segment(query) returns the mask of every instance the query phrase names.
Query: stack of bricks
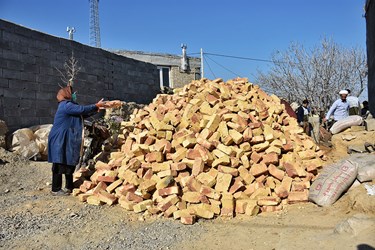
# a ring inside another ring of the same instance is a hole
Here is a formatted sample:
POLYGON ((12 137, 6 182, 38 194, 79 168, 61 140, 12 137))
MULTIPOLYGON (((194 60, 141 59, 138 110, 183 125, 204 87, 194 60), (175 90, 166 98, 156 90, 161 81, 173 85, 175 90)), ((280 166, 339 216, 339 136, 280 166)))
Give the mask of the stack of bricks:
POLYGON ((261 212, 281 211, 286 204, 308 201, 309 184, 316 178, 318 168, 322 166, 323 153, 310 137, 303 133, 296 120, 288 115, 278 97, 274 95, 268 95, 257 86, 250 83, 246 79, 238 78, 224 82, 220 79, 195 81, 178 90, 172 95, 158 95, 150 105, 134 111, 131 121, 122 123, 123 134, 118 137, 122 140, 122 146, 118 149, 113 149, 109 162, 96 161, 94 174, 73 192, 82 202, 97 205, 118 203, 123 209, 146 214, 177 218, 184 224, 192 224, 198 218, 211 219, 217 216, 232 217, 238 214, 255 215, 261 212))

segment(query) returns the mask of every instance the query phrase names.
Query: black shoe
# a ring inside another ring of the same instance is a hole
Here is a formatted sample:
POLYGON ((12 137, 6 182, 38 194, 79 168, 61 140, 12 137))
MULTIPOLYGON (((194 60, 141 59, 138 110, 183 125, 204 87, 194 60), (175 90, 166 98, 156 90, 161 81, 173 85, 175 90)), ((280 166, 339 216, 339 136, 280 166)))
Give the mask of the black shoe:
POLYGON ((52 196, 68 196, 69 194, 62 190, 61 190, 54 192, 55 191, 51 191, 52 196))

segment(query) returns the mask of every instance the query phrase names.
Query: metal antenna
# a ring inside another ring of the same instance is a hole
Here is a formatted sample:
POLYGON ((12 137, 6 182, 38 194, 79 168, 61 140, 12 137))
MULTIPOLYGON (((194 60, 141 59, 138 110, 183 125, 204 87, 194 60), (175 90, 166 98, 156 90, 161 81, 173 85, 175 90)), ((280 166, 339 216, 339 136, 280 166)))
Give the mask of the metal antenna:
POLYGON ((68 34, 69 32, 69 39, 72 40, 73 40, 73 35, 75 32, 75 28, 73 27, 69 27, 68 25, 67 30, 68 34))
POLYGON ((89 0, 90 8, 90 45, 93 46, 100 48, 101 47, 100 34, 99 17, 99 13, 98 6, 99 0, 89 0))

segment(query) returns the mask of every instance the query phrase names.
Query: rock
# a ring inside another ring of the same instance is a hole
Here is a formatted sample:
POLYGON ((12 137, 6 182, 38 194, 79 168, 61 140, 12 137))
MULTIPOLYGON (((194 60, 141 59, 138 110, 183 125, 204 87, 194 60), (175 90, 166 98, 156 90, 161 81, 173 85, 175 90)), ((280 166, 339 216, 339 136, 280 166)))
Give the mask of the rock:
POLYGON ((344 134, 343 136, 342 134, 342 139, 348 141, 350 141, 356 138, 357 136, 350 134, 344 134))
POLYGON ((357 214, 352 217, 345 220, 337 224, 334 230, 334 233, 339 234, 348 234, 354 236, 359 235, 361 232, 375 227, 375 219, 374 219, 363 214, 357 214))
POLYGON ((80 217, 79 216, 77 213, 73 212, 71 213, 70 213, 69 217, 70 215, 70 218, 80 217))

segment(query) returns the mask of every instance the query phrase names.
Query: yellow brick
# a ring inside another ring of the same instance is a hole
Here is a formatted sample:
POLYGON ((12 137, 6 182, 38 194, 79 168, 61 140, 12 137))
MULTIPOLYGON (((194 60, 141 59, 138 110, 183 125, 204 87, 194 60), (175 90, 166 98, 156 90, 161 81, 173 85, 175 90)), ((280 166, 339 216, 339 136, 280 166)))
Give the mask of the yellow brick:
POLYGON ((221 216, 229 217, 233 217, 234 211, 234 201, 233 197, 226 197, 221 199, 222 206, 221 211, 221 216))
POLYGON ((220 135, 220 136, 222 139, 228 136, 229 135, 229 131, 228 129, 225 121, 221 121, 223 122, 220 122, 219 126, 218 131, 220 135))
POLYGON ((217 176, 217 182, 216 180, 215 190, 219 192, 227 192, 231 183, 232 177, 232 175, 228 174, 221 173, 219 172, 217 176))
POLYGON ((246 168, 249 168, 250 167, 250 163, 248 157, 249 156, 243 155, 241 158, 242 165, 246 168))
POLYGON ((172 159, 174 162, 178 162, 185 158, 187 150, 187 149, 182 147, 180 148, 172 155, 172 159))
POLYGON ((123 180, 119 179, 109 185, 106 189, 107 192, 110 193, 114 190, 120 185, 123 183, 123 180))
POLYGON ((105 203, 101 201, 98 196, 94 195, 90 195, 92 196, 87 197, 87 203, 92 205, 96 205, 96 206, 104 204, 105 203))
POLYGON ((231 129, 230 131, 229 129, 229 134, 232 139, 233 137, 234 144, 235 142, 238 146, 243 140, 243 138, 242 134, 235 130, 231 129))
POLYGON ((141 184, 139 186, 140 189, 145 191, 148 192, 155 190, 156 186, 156 182, 154 180, 150 179, 148 180, 143 180, 141 184))
POLYGON ((196 178, 198 181, 205 185, 209 187, 213 187, 216 183, 216 178, 213 176, 207 173, 200 173, 196 178))
POLYGON ((120 205, 120 206, 129 211, 133 211, 133 206, 136 204, 132 201, 128 201, 125 197, 126 196, 121 196, 118 201, 118 202, 120 205))
POLYGON ((195 209, 195 215, 197 215, 199 217, 207 219, 212 219, 214 217, 214 213, 206 208, 204 205, 205 204, 200 204, 196 206, 195 205, 194 211, 195 209))
POLYGON ((248 200, 248 203, 247 201, 246 207, 245 214, 249 216, 254 216, 258 214, 259 212, 259 206, 257 205, 257 201, 255 200, 248 200))
POLYGON ((192 174, 193 176, 197 176, 201 173, 203 172, 204 168, 204 160, 203 162, 202 158, 196 158, 194 161, 194 163, 192 169, 192 174))
POLYGON ((215 157, 220 158, 226 156, 228 155, 226 154, 222 151, 218 149, 214 149, 212 152, 215 157))
POLYGON ((218 166, 218 171, 222 173, 229 174, 233 176, 238 176, 238 170, 236 168, 223 166, 221 165, 218 166))
POLYGON ((185 192, 182 196, 182 200, 190 203, 199 203, 201 199, 201 194, 198 192, 185 192))
POLYGON ((152 205, 153 203, 153 201, 151 200, 145 200, 141 202, 134 205, 133 208, 134 212, 139 213, 145 211, 147 208, 148 207, 152 205))
POLYGON ((231 161, 230 160, 229 156, 224 156, 218 159, 215 159, 212 164, 212 167, 215 167, 219 165, 229 165, 231 161))
POLYGON ((219 125, 221 120, 220 121, 220 117, 216 114, 215 114, 211 116, 206 126, 206 128, 210 130, 211 132, 215 132, 219 125))
POLYGON ((263 124, 264 128, 263 126, 263 133, 266 141, 272 141, 274 139, 273 130, 268 124, 263 124))
POLYGON ((265 197, 270 195, 270 192, 265 188, 258 188, 260 189, 256 189, 254 193, 250 196, 250 200, 251 199, 255 200, 261 197, 265 197))
POLYGON ((166 187, 171 183, 172 183, 174 179, 173 176, 167 176, 163 178, 158 182, 157 181, 156 188, 157 190, 162 189, 166 187))
POLYGON ((172 216, 178 209, 174 204, 173 206, 169 207, 164 213, 164 217, 168 217, 167 218, 172 216))
POLYGON ((265 142, 253 145, 253 147, 252 147, 254 151, 259 152, 266 150, 269 146, 270 143, 267 141, 265 141, 265 142))
POLYGON ((235 155, 236 152, 234 151, 232 147, 223 145, 224 144, 219 144, 217 147, 217 149, 221 151, 226 154, 226 155, 231 156, 235 155))
POLYGON ((152 166, 152 171, 155 173, 163 171, 169 170, 171 169, 170 162, 164 162, 162 163, 153 163, 152 166))

